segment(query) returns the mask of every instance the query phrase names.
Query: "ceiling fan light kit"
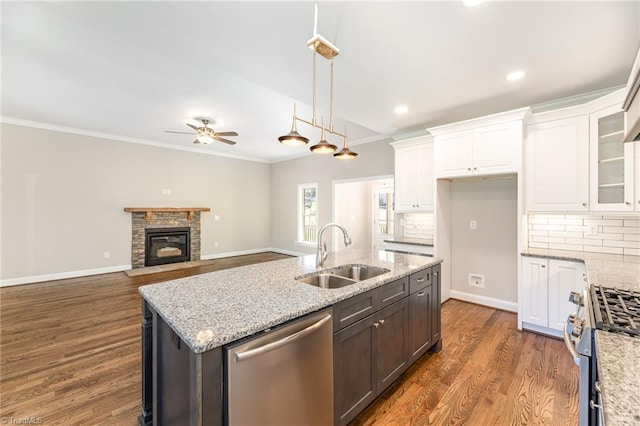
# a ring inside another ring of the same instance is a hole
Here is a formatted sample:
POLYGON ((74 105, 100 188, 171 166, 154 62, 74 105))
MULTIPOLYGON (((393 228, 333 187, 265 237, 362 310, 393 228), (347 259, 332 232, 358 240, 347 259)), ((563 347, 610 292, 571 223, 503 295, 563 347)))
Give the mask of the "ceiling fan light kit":
POLYGON ((322 131, 321 141, 309 148, 313 154, 327 154, 334 153, 338 147, 327 142, 325 136, 325 132, 342 137, 344 140, 344 146, 340 153, 334 154, 334 157, 342 159, 350 159, 354 158, 358 155, 348 149, 347 135, 346 128, 344 134, 334 130, 333 125, 333 58, 339 54, 339 49, 316 31, 317 25, 317 3, 315 6, 315 13, 314 36, 307 43, 307 45, 313 52, 313 115, 312 120, 306 120, 297 116, 295 102, 294 106, 293 122, 291 132, 278 138, 283 145, 294 146, 299 146, 306 145, 309 139, 301 135, 297 132, 297 121, 305 123, 315 128, 320 128, 322 131), (330 86, 329 127, 326 129, 322 120, 321 126, 317 124, 316 105, 316 56, 319 54, 328 60, 330 65, 330 86))
POLYGON ((191 132, 165 131, 165 133, 185 134, 196 135, 196 138, 193 143, 196 144, 203 144, 207 145, 212 143, 214 140, 225 143, 229 145, 234 145, 237 143, 223 137, 224 136, 238 136, 238 133, 234 131, 222 132, 217 132, 212 128, 208 126, 210 119, 200 118, 197 120, 202 122, 203 126, 197 126, 190 123, 186 123, 187 126, 193 129, 195 133, 191 132))

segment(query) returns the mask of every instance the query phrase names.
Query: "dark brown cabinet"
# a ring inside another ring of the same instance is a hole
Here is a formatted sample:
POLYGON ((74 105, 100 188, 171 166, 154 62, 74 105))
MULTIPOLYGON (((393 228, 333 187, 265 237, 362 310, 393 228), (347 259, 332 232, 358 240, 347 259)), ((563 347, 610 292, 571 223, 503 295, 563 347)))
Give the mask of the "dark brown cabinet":
POLYGON ((408 367, 408 301, 406 297, 401 300, 354 324, 334 334, 334 398, 335 424, 345 425, 350 421, 377 397, 381 392, 401 375, 408 367))
POLYGON ((432 313, 433 305, 432 284, 412 293, 409 297, 409 336, 410 362, 415 361, 427 351, 432 346, 432 325, 433 317, 432 313))
POLYGON ((376 393, 378 394, 397 379, 408 368, 409 362, 408 350, 409 314, 409 304, 406 297, 401 300, 386 308, 378 312, 375 316, 374 328, 375 346, 377 352, 376 361, 376 393))

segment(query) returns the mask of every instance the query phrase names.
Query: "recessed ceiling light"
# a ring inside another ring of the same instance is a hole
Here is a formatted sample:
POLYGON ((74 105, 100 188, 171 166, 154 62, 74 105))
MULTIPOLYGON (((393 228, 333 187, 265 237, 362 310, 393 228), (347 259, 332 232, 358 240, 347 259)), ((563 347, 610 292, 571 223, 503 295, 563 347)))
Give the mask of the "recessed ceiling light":
POLYGON ((516 81, 521 79, 525 76, 525 72, 521 70, 517 70, 519 71, 510 72, 512 73, 507 74, 506 79, 509 81, 516 81))
POLYGON ((401 115, 404 114, 408 112, 408 107, 405 105, 399 105, 395 107, 394 111, 397 115, 401 115))
POLYGON ((479 5, 481 4, 486 0, 462 0, 464 6, 468 8, 474 7, 479 5))

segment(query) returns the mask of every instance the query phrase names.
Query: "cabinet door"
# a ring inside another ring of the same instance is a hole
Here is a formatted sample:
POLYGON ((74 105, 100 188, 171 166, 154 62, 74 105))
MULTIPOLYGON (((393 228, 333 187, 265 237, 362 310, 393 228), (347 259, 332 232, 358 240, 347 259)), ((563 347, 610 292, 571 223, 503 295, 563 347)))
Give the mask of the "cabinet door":
POLYGON ((522 299, 520 302, 520 306, 522 314, 522 321, 528 323, 544 327, 548 327, 548 292, 547 288, 548 282, 548 259, 528 257, 522 257, 522 299))
POLYGON ((405 298, 380 311, 376 316, 376 320, 374 324, 376 336, 376 375, 377 395, 394 381, 407 369, 409 364, 408 347, 408 322, 409 308, 408 299, 405 298))
POLYGON ((452 177, 463 176, 471 174, 472 160, 472 131, 463 131, 463 132, 441 135, 434 138, 434 164, 436 177, 452 177))
POLYGON ((569 294, 573 291, 581 293, 585 285, 585 268, 583 263, 550 259, 549 261, 548 284, 548 327, 557 330, 562 330, 569 314, 576 311, 576 307, 573 303, 569 302, 569 294))
POLYGON ((375 348, 375 341, 374 314, 334 334, 333 341, 334 349, 334 425, 345 425, 376 398, 376 381, 375 370, 378 352, 375 348))
POLYGON ((522 122, 516 121, 482 128, 473 130, 472 159, 472 174, 485 175, 508 173, 513 173, 517 172, 517 156, 519 146, 522 141, 522 122))
POLYGON ((419 211, 432 211, 434 206, 434 160, 433 143, 420 145, 415 147, 415 202, 419 211))
POLYGON ((441 338, 441 268, 441 264, 432 267, 432 307, 431 311, 432 315, 431 323, 432 335, 431 341, 438 346, 436 350, 438 352, 441 345, 438 343, 441 338))
POLYGON ((633 144, 622 142, 624 131, 624 113, 618 105, 597 112, 590 115, 590 149, 591 165, 590 169, 591 205, 591 211, 630 211, 634 210, 633 201, 633 183, 634 177, 633 162, 633 144))
POLYGON ((409 296, 409 345, 410 363, 412 363, 425 353, 432 346, 432 331, 431 327, 432 317, 432 285, 430 285, 414 293, 409 296))
POLYGON ((587 143, 589 132, 589 120, 588 116, 583 116, 530 125, 528 129, 525 151, 525 189, 528 211, 533 212, 540 211, 544 212, 559 211, 589 211, 589 147, 587 143))
POLYGON ((415 202, 414 198, 415 186, 415 169, 414 152, 411 146, 406 148, 397 148, 395 151, 395 211, 410 211, 415 210, 415 202))

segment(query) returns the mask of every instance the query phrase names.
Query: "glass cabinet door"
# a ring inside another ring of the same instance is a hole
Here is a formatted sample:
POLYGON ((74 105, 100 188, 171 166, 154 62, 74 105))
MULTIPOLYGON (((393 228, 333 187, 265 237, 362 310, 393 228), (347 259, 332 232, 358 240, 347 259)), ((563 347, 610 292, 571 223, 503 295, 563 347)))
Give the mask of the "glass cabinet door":
POLYGON ((631 144, 622 144, 624 132, 624 112, 615 106, 590 115, 591 172, 591 210, 600 211, 624 211, 633 209, 633 153, 631 144))

